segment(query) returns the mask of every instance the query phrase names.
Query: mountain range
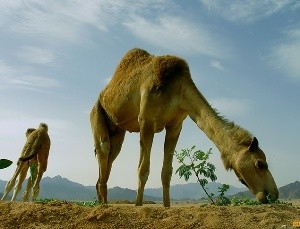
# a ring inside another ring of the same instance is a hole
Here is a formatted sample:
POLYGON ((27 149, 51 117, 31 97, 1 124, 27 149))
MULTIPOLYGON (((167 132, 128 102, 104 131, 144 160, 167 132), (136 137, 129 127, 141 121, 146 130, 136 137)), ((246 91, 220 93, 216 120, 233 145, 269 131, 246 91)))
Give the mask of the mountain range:
MULTIPOLYGON (((289 184, 281 187, 278 189, 279 193, 279 199, 300 199, 300 183, 299 181, 295 181, 295 182, 289 184)), ((244 192, 239 192, 235 194, 235 196, 240 197, 245 196, 243 197, 254 198, 254 195, 248 191, 242 191, 244 192)))
MULTIPOLYGON (((58 175, 52 178, 48 177, 44 177, 41 181, 40 185, 41 187, 39 198, 44 199, 58 199, 76 201, 89 201, 96 200, 97 198, 95 186, 86 186, 69 180, 58 175)), ((198 183, 189 183, 185 184, 178 184, 170 187, 170 194, 172 201, 193 200, 198 200, 202 198, 207 198, 204 192, 201 188, 198 183)), ((136 197, 136 190, 132 190, 127 188, 115 187, 108 190, 108 201, 123 200, 134 201, 136 197)), ((300 198, 300 181, 295 182, 279 188, 280 196, 281 199, 295 199, 300 198)), ((162 188, 147 188, 144 192, 144 201, 162 201, 162 188)), ((254 197, 244 188, 237 188, 231 185, 226 194, 230 196, 234 195, 241 196, 245 196, 254 197)), ((209 193, 213 193, 218 196, 218 189, 222 184, 214 182, 210 182, 206 187, 209 193)), ((7 181, 0 180, 0 191, 4 190, 7 181)), ((27 182, 26 179, 23 184, 23 189, 18 196, 18 199, 20 199, 27 182)))

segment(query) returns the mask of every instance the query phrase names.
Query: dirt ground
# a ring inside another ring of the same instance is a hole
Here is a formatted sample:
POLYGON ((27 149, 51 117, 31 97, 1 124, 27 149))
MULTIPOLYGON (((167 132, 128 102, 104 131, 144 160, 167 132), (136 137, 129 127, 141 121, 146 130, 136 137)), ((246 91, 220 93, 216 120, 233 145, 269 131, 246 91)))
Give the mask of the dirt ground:
POLYGON ((160 204, 147 204, 141 207, 137 207, 132 204, 110 204, 106 206, 96 206, 92 207, 86 206, 80 206, 75 203, 63 201, 53 201, 45 203, 39 202, 16 202, 0 201, 0 229, 5 228, 9 229, 14 228, 49 228, 53 229, 58 228, 128 228, 132 229, 137 228, 208 228, 258 228, 262 229, 267 228, 292 228, 293 222, 300 221, 300 202, 293 203, 293 205, 271 205, 249 206, 218 206, 195 204, 172 204, 170 208, 165 208, 160 204))

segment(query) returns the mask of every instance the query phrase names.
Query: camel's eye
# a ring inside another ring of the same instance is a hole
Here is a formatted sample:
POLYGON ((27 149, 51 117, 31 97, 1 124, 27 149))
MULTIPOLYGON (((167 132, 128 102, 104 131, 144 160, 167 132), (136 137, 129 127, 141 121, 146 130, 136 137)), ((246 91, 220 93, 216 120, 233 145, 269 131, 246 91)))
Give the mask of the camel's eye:
POLYGON ((269 168, 268 167, 267 163, 266 163, 262 161, 258 160, 256 163, 256 167, 261 170, 265 170, 269 168))

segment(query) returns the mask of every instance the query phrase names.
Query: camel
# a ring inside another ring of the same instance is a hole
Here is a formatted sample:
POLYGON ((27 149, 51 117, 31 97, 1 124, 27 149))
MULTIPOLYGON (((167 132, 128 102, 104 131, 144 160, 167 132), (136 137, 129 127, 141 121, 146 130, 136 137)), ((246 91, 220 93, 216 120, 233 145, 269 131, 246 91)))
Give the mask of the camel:
POLYGON ((154 134, 165 129, 164 156, 161 174, 161 179, 163 190, 163 203, 165 207, 170 207, 170 196, 169 192, 172 173, 172 164, 173 156, 183 122, 188 115, 216 146, 221 154, 221 158, 227 170, 233 170, 238 178, 256 197, 261 203, 267 203, 269 198, 278 199, 278 189, 269 169, 264 152, 259 148, 257 138, 241 127, 219 115, 217 111, 213 109, 195 85, 191 77, 188 65, 185 60, 171 55, 155 56, 142 49, 135 48, 128 51, 120 61, 110 82, 100 93, 97 100, 90 113, 90 120, 99 169, 99 177, 96 186, 99 201, 107 204, 107 185, 113 162, 120 152, 126 131, 140 133, 140 157, 138 167, 138 187, 136 201, 136 206, 142 206, 144 189, 149 173, 150 155, 154 134))
POLYGON ((43 175, 47 168, 48 158, 50 147, 50 139, 48 133, 48 126, 44 123, 40 123, 38 129, 32 128, 28 128, 26 132, 27 141, 24 146, 20 157, 17 163, 17 167, 13 176, 11 180, 7 182, 4 193, 1 200, 5 200, 6 197, 15 185, 14 193, 13 191, 12 201, 16 200, 16 198, 22 187, 22 184, 27 174, 28 168, 32 168, 31 171, 31 175, 28 180, 27 186, 25 191, 23 194, 23 201, 28 201, 31 193, 31 189, 33 190, 32 201, 35 201, 39 193, 40 189, 40 181, 43 175), (19 178, 17 183, 15 187, 16 179, 19 178))

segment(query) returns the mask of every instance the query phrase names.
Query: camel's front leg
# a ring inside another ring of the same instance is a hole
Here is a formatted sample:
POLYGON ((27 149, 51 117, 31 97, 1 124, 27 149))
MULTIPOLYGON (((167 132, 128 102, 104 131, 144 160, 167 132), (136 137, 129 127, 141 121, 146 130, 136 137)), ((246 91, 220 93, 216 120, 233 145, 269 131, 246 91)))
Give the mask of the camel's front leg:
POLYGON ((26 189, 23 194, 23 201, 29 201, 29 198, 31 193, 32 187, 37 176, 38 170, 37 172, 38 163, 36 159, 32 159, 29 164, 30 170, 30 177, 28 178, 27 185, 26 189))
POLYGON ((142 206, 143 200, 143 198, 144 188, 148 178, 150 170, 150 156, 153 139, 154 135, 153 126, 151 123, 147 123, 147 121, 140 119, 140 157, 138 171, 138 179, 139 179, 137 195, 136 202, 136 206, 142 206))
POLYGON ((173 157, 175 149, 180 133, 182 127, 182 123, 181 123, 177 126, 167 127, 166 130, 166 134, 164 146, 164 156, 163 165, 161 173, 161 177, 163 189, 163 199, 164 207, 170 207, 170 182, 172 174, 172 169, 173 171, 172 165, 173 157))

